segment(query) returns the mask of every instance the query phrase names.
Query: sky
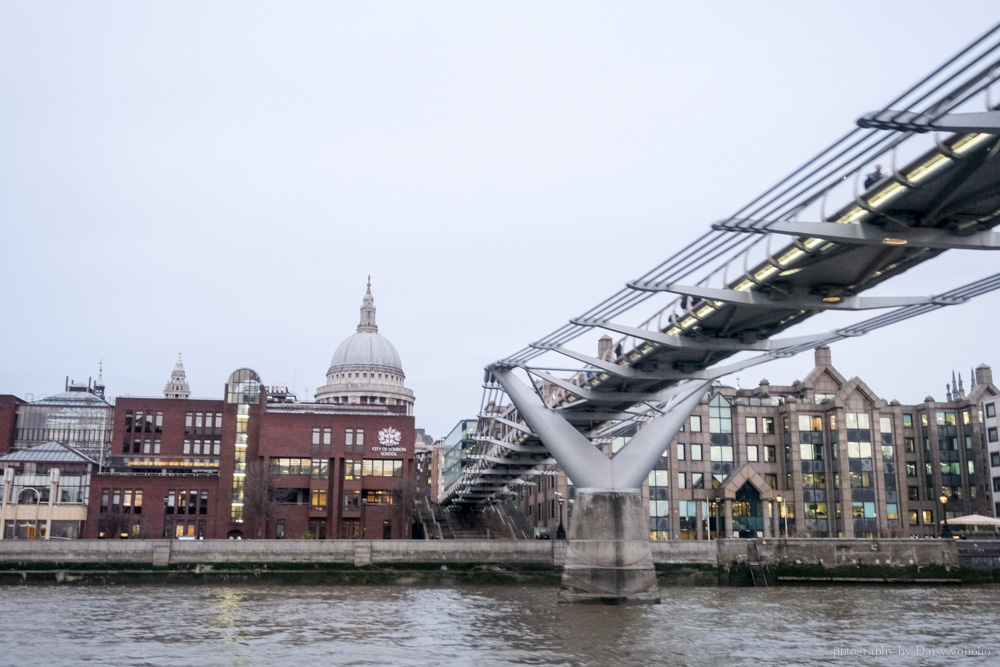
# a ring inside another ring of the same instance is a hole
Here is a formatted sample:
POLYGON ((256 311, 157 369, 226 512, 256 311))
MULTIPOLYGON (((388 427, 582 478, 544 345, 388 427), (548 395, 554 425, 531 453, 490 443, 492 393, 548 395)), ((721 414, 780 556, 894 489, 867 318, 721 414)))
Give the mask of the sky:
MULTIPOLYGON (((416 397, 416 425, 439 437, 479 410, 484 366, 542 337, 613 293, 737 210, 847 131, 862 112, 876 110, 1000 19, 996 2, 961 1, 942 16, 939 3, 666 2, 86 3, 0 1, 0 262, 5 277, 0 324, 0 392, 27 398, 62 392, 65 375, 80 382, 96 376, 101 359, 109 396, 160 396, 181 351, 194 397, 220 398, 231 371, 250 366, 269 384, 287 384, 306 400, 323 384, 332 352, 355 328, 369 274, 381 333, 395 344, 416 397)), ((884 398, 919 403, 928 392, 942 399, 951 371, 1000 362, 995 339, 1000 295, 994 294, 834 346, 833 361, 846 377, 861 376, 884 398)), ((886 284, 898 295, 937 293, 997 271, 993 255, 969 254, 938 260, 886 284)), ((808 374, 813 362, 807 354, 747 371, 740 384, 787 384, 808 374)))

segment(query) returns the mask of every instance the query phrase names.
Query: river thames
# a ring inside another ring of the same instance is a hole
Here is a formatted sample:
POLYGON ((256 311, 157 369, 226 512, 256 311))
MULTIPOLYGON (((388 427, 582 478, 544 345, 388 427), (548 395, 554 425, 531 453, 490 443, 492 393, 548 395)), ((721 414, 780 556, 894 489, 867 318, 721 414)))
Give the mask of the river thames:
POLYGON ((1000 665, 1000 587, 884 588, 664 588, 662 605, 643 607, 559 605, 554 588, 542 586, 318 587, 255 585, 170 587, 149 585, 96 587, 12 586, 0 588, 5 613, 0 618, 0 663, 7 665, 309 665, 345 664, 360 665, 690 665, 813 664, 1000 665))

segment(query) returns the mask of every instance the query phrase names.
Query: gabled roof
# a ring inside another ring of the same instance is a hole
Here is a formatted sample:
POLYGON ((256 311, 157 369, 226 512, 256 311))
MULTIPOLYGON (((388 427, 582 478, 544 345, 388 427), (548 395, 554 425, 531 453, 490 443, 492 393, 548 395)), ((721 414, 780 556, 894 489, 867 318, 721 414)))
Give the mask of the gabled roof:
POLYGON ((761 475, 748 463, 735 470, 727 477, 716 491, 718 497, 729 499, 735 499, 736 492, 747 482, 756 488, 763 500, 772 500, 776 498, 776 493, 761 475))
POLYGON ((73 448, 54 441, 50 441, 33 447, 14 451, 0 457, 0 462, 22 462, 96 464, 96 462, 73 448))

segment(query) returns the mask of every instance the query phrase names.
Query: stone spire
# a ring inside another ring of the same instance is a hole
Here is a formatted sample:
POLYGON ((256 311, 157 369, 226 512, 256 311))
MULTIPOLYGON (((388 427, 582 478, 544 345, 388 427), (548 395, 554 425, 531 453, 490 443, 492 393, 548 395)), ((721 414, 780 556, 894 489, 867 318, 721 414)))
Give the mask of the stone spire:
POLYGON ((378 329, 376 322, 376 311, 373 298, 371 291, 370 275, 369 274, 366 294, 363 299, 363 303, 360 311, 361 315, 359 324, 357 328, 357 332, 377 333, 378 329))
POLYGON ((179 352, 177 361, 171 374, 170 380, 165 387, 164 392, 164 397, 170 399, 188 399, 191 393, 189 385, 186 379, 186 373, 179 352))

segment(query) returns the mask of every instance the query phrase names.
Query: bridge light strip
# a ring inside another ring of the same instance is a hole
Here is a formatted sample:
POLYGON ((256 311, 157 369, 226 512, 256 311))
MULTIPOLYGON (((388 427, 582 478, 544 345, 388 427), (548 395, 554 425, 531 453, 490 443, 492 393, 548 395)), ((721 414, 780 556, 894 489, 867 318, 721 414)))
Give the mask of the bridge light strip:
MULTIPOLYGON (((929 176, 939 169, 951 163, 953 159, 941 153, 936 153, 903 177, 910 183, 915 183, 929 176)), ((909 188, 897 182, 893 182, 873 195, 867 202, 871 208, 880 208, 909 188)), ((988 134, 975 133, 961 136, 951 147, 952 152, 959 155, 967 152, 990 137, 988 134)), ((773 263, 769 262, 754 274, 756 280, 765 280, 777 272, 783 276, 791 275, 801 270, 800 268, 790 268, 783 271, 773 263)), ((808 253, 793 245, 776 260, 781 267, 789 266, 808 253)), ((871 212, 860 206, 856 206, 835 221, 839 224, 850 224, 871 212)), ((818 248, 822 251, 834 245, 822 239, 808 238, 801 243, 809 251, 818 248)), ((668 329, 667 335, 677 335, 691 328, 695 318, 688 317, 668 329)), ((750 291, 756 283, 748 279, 744 279, 731 288, 737 291, 750 291)), ((697 312, 700 318, 716 309, 707 306, 697 312)), ((894 245, 887 239, 886 244, 894 245)))
MULTIPOLYGON (((792 265, 810 252, 816 250, 823 252, 837 245, 826 240, 809 237, 799 243, 805 250, 794 244, 778 257, 775 263, 769 261, 753 274, 754 280, 744 279, 731 288, 736 291, 750 291, 757 283, 765 281, 776 273, 782 276, 788 276, 803 270, 792 265)), ((953 161, 951 157, 938 152, 904 175, 903 179, 913 185, 926 178, 953 161)), ((710 302, 697 310, 694 316, 687 316, 671 326, 663 333, 674 336, 692 330, 706 317, 716 311, 722 304, 718 302, 710 302)), ((867 203, 871 209, 880 208, 910 188, 894 181, 871 196, 867 203)), ((981 133, 973 133, 959 137, 950 147, 951 152, 958 156, 971 150, 992 135, 981 133)), ((837 220, 837 224, 850 224, 873 212, 860 206, 854 206, 837 220)), ((649 352, 646 345, 624 356, 628 362, 634 362, 649 352)), ((601 380, 596 377, 587 382, 587 386, 592 388, 600 384, 601 380)), ((885 244, 894 245, 888 238, 885 244)))
MULTIPOLYGON (((774 275, 788 276, 801 271, 802 267, 790 266, 812 251, 824 252, 837 245, 826 240, 809 237, 789 247, 773 264, 770 260, 753 274, 754 280, 744 279, 731 288, 736 291, 750 291, 759 282, 763 282, 774 275)), ((855 206, 835 221, 839 224, 848 224, 858 220, 886 204, 909 188, 894 181, 874 194, 867 202, 868 208, 855 206)), ((701 308, 668 328, 664 334, 676 336, 687 331, 695 330, 702 320, 723 306, 722 302, 708 301, 701 308)), ((953 161, 951 157, 938 152, 903 176, 903 180, 911 184, 919 182, 953 161)), ((958 156, 971 150, 992 136, 984 133, 973 133, 959 137, 949 148, 953 155, 958 156)), ((647 344, 626 354, 619 363, 624 366, 637 361, 655 349, 647 344)), ((591 389, 600 385, 609 377, 604 373, 587 379, 583 386, 591 389)), ((779 322, 779 326, 807 312, 800 311, 779 322)), ((570 395, 561 401, 562 406, 576 401, 577 397, 570 395)), ((888 238, 886 245, 894 245, 888 238)))

